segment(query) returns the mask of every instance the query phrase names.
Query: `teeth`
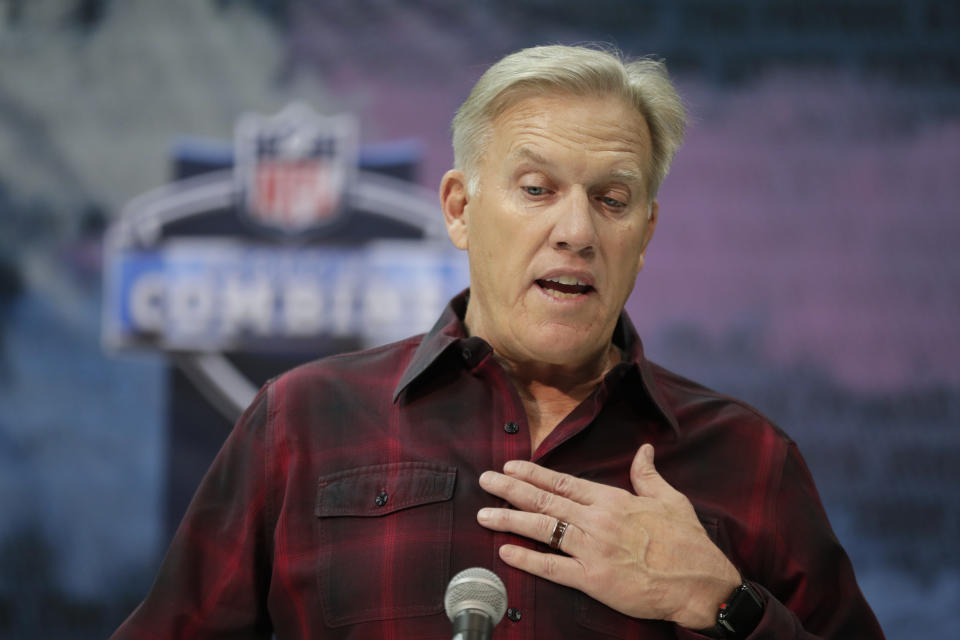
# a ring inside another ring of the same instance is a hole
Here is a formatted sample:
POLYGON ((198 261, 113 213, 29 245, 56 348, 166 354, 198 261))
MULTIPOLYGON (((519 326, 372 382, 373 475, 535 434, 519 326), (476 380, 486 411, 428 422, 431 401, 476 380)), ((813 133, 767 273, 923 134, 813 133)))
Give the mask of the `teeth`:
POLYGON ((567 293, 554 290, 550 290, 550 295, 556 298, 563 299, 567 299, 578 298, 581 294, 571 293, 567 293))
POLYGON ((585 286, 585 283, 576 278, 572 276, 558 276, 556 277, 544 279, 550 282, 554 282, 565 285, 576 285, 585 286))

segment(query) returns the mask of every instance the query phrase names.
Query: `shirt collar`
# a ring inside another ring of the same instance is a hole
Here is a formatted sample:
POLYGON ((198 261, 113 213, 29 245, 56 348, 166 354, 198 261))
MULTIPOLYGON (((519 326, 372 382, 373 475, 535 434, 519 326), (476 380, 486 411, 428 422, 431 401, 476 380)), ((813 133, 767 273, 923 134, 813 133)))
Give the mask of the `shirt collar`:
POLYGON ((652 364, 645 357, 641 340, 627 312, 622 310, 612 337, 613 343, 621 349, 624 362, 634 364, 639 373, 643 388, 661 415, 669 425, 678 438, 680 434, 679 424, 676 417, 665 400, 656 379, 652 364))
POLYGON ((468 337, 462 318, 465 316, 469 289, 461 292, 450 301, 433 327, 424 337, 400 379, 394 391, 393 400, 395 403, 399 396, 412 382, 418 378, 453 345, 468 337))
MULTIPOLYGON (((433 327, 424 337, 401 377, 394 391, 393 400, 395 403, 402 392, 436 363, 452 346, 469 338, 463 321, 469 297, 469 288, 460 293, 451 300, 433 327)), ((620 348, 625 362, 635 364, 644 389, 659 412, 675 433, 679 435, 679 426, 676 418, 666 402, 657 383, 651 363, 644 356, 642 343, 636 330, 626 311, 622 311, 613 335, 613 343, 620 348)))

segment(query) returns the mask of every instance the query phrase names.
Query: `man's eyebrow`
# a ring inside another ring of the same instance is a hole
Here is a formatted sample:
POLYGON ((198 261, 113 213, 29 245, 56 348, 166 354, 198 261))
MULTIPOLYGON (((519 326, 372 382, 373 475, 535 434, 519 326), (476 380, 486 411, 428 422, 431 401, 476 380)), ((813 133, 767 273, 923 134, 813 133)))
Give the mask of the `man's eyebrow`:
POLYGON ((522 146, 515 150, 511 155, 519 159, 529 160, 537 164, 548 165, 549 163, 546 158, 527 146, 522 146))
MULTIPOLYGON (((541 155, 529 147, 519 147, 513 151, 510 155, 521 160, 529 160, 536 164, 544 164, 548 165, 552 163, 541 155)), ((643 180, 643 174, 639 171, 635 169, 621 168, 623 169, 610 169, 610 177, 628 181, 636 181, 638 182, 643 180)))
MULTIPOLYGON (((552 165, 546 158, 536 151, 526 146, 521 146, 512 152, 511 156, 521 160, 528 160, 536 164, 543 165, 552 165)), ((609 174, 611 178, 628 182, 643 182, 643 174, 638 170, 627 168, 617 168, 611 170, 609 174)))
POLYGON ((642 182, 643 177, 640 171, 624 168, 614 169, 610 172, 611 177, 627 181, 642 182))

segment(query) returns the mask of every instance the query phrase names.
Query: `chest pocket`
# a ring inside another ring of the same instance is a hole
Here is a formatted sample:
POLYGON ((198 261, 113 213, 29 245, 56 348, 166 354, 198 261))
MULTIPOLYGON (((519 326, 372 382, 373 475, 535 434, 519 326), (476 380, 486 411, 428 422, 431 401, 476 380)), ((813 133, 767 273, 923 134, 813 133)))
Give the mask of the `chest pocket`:
POLYGON ((456 467, 419 462, 405 462, 355 468, 319 477, 315 513, 318 519, 320 547, 318 577, 324 620, 332 627, 367 621, 434 614, 443 610, 443 596, 449 574, 453 511, 452 499, 456 477, 456 467))

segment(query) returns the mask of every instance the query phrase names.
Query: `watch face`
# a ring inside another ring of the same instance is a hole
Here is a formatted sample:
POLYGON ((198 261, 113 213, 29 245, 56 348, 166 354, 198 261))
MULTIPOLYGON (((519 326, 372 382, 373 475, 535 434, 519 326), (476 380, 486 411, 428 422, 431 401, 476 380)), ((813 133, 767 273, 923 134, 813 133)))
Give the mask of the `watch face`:
POLYGON ((718 612, 717 621, 718 625, 734 638, 744 638, 755 629, 763 614, 763 603, 759 595, 753 587, 745 583, 736 588, 727 603, 721 605, 718 612))

